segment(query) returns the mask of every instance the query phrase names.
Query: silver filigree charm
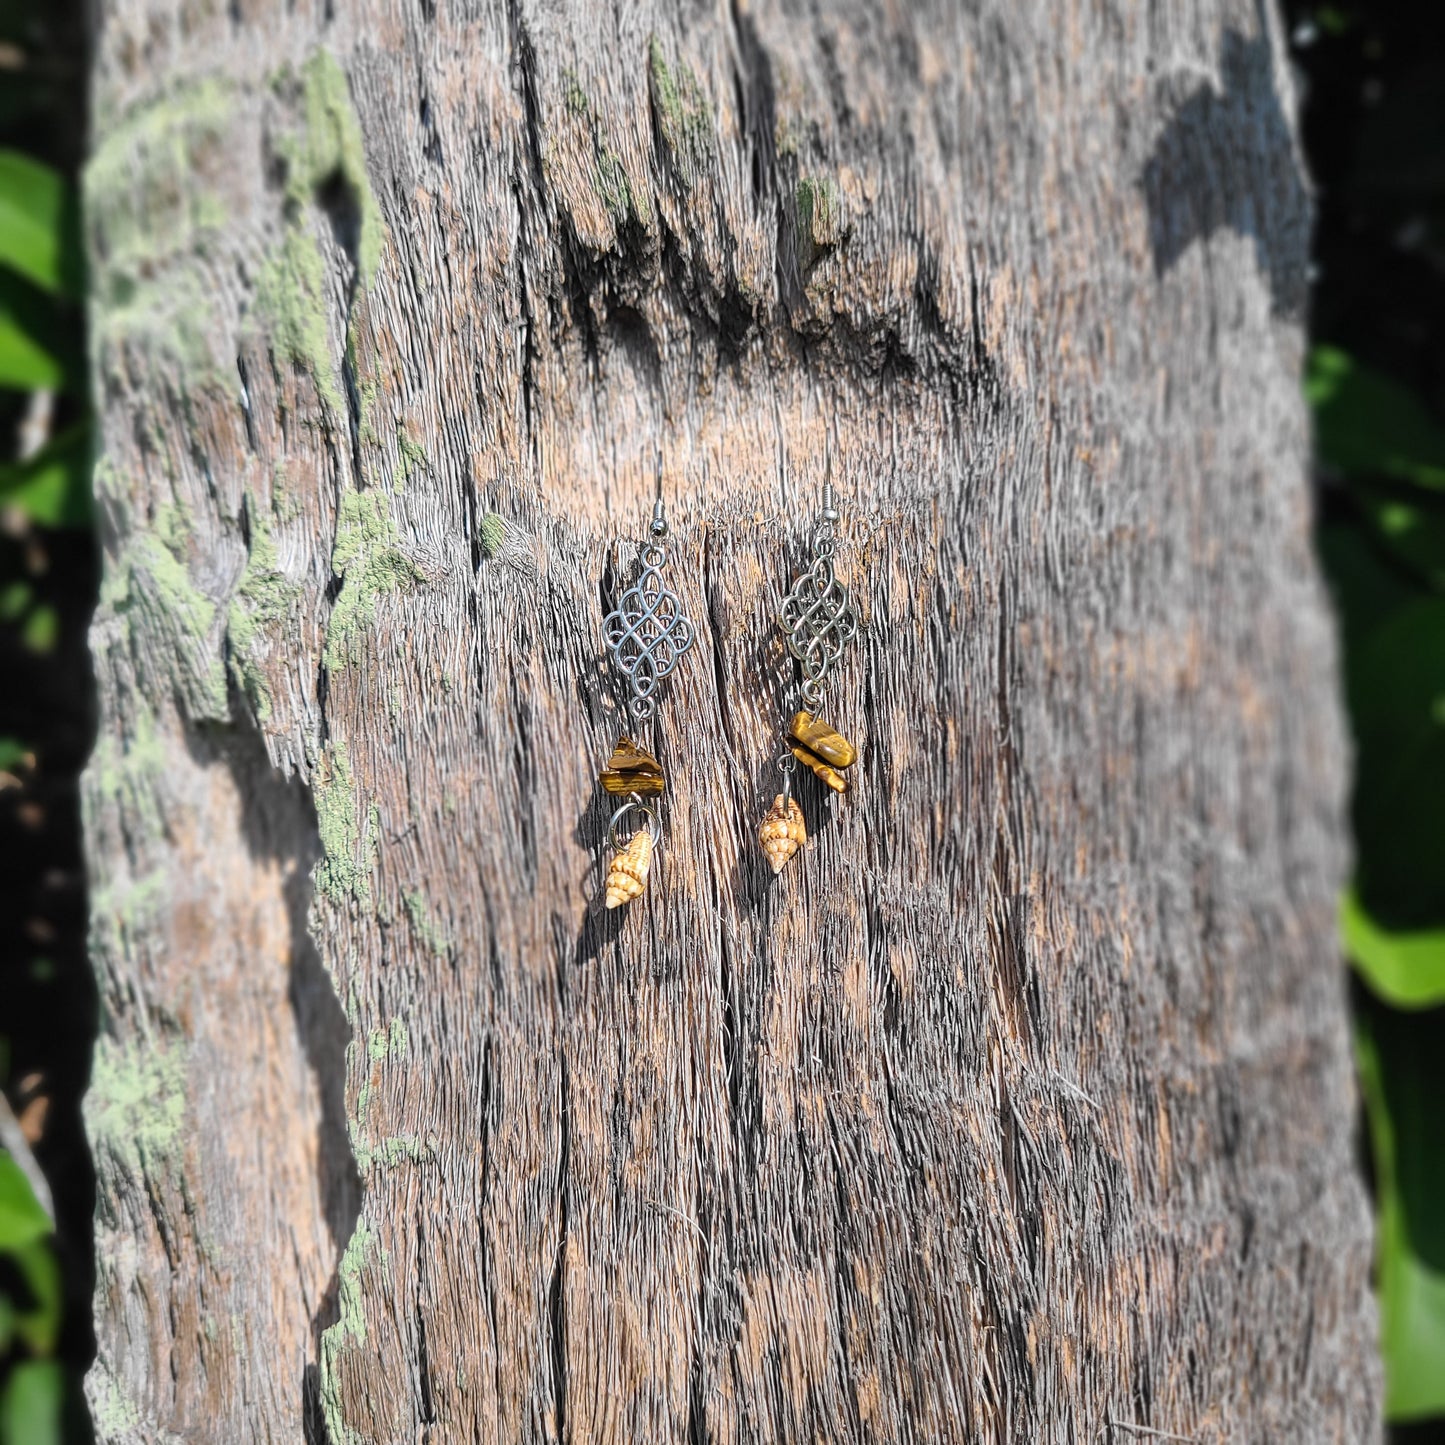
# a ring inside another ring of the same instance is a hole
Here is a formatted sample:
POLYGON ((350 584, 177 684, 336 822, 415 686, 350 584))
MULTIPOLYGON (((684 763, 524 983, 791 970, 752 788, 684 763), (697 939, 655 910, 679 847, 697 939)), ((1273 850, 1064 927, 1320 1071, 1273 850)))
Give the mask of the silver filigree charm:
POLYGON ((650 530, 651 539, 641 550, 642 571, 634 584, 623 593, 616 609, 603 620, 604 639, 618 669, 627 680, 631 693, 628 708, 634 720, 641 723, 655 714, 657 687, 675 668, 694 642, 696 628, 683 611, 680 598, 665 585, 662 575, 668 553, 663 543, 668 531, 662 502, 656 504, 650 530))
POLYGON ((838 518, 832 486, 825 485, 823 510, 813 535, 815 559, 811 568, 797 578, 784 601, 779 618, 789 649, 802 665, 803 679, 800 691, 805 708, 817 709, 825 683, 847 644, 857 636, 858 622, 847 588, 835 576, 832 559, 835 547, 834 530, 838 518))

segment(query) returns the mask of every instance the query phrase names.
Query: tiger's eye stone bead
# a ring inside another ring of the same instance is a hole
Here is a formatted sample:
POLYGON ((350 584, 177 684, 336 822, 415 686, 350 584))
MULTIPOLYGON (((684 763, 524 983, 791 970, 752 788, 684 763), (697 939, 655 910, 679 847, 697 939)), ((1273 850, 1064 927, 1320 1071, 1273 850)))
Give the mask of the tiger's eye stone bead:
POLYGON ((795 745, 792 749, 793 756, 811 770, 817 778, 832 790, 841 794, 848 792, 849 784, 842 774, 807 748, 795 745))
POLYGON ((660 765, 652 755, 638 746, 626 735, 619 740, 605 770, 598 777, 607 793, 624 796, 634 793, 643 796, 662 794, 666 785, 660 765))
POLYGON ((792 721, 790 735, 794 741, 816 754, 825 762, 836 768, 845 769, 853 764, 857 755, 854 746, 828 725, 816 719, 807 711, 799 711, 792 721))

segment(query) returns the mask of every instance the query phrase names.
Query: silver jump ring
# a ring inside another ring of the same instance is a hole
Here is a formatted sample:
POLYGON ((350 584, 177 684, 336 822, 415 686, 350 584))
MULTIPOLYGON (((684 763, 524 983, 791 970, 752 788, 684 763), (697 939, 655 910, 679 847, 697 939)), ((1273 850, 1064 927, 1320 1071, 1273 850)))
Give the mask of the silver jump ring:
POLYGON ((791 800, 792 794, 792 776, 797 766, 795 757, 789 751, 781 754, 777 761, 782 777, 781 795, 783 809, 787 808, 791 800))
POLYGON ((642 815, 643 823, 652 838, 654 848, 660 842, 661 830, 656 811, 637 794, 633 793, 619 806, 610 819, 607 834, 607 845, 614 852, 623 851, 631 839, 624 840, 619 837, 618 828, 623 819, 635 809, 642 815))

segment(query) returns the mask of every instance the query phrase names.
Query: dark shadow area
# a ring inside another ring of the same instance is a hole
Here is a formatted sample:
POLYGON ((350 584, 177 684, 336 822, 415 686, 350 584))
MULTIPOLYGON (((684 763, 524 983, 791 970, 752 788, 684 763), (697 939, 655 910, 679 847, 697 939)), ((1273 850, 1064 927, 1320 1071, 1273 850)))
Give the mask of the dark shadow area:
MULTIPOLYGON (((288 997, 306 1059, 316 1081, 321 1110, 317 1128, 318 1169, 322 1208, 336 1256, 320 1306, 310 1322, 310 1360, 300 1382, 307 1445, 329 1445, 319 1402, 319 1360, 321 1335, 338 1317, 339 1260, 354 1230, 361 1206, 362 1186, 349 1140, 345 1102, 346 1058, 351 1029, 310 931, 309 918, 313 893, 312 871, 322 852, 311 793, 299 778, 287 779, 272 766, 259 733, 248 723, 233 727, 188 730, 187 740, 192 756, 201 764, 223 763, 231 773, 243 803, 241 822, 245 845, 254 858, 275 861, 283 871, 290 946, 288 997)), ((233 696, 233 716, 243 713, 242 700, 233 696)))
POLYGON ((1163 276, 1191 246, 1226 228, 1252 241, 1258 267, 1269 283, 1275 315, 1298 317, 1305 307, 1309 206, 1308 188, 1296 157, 1290 125, 1274 82, 1275 59, 1267 19, 1261 5, 1254 38, 1227 29, 1221 46, 1219 88, 1210 81, 1184 86, 1171 78, 1163 83, 1176 90, 1171 118, 1158 138, 1140 179, 1150 216, 1150 234, 1156 275, 1163 276))
MULTIPOLYGON (((81 836, 79 777, 94 736, 94 697, 86 633, 95 593, 96 565, 90 533, 28 530, 23 537, 0 537, 0 576, 31 575, 34 595, 24 616, 0 622, 0 674, 7 682, 0 700, 0 743, 15 739, 13 755, 0 764, 0 1068, 7 1105, 50 1189, 57 1229, 54 1249, 62 1270, 63 1314, 56 1355, 72 1373, 76 1430, 67 1440, 89 1439, 89 1425, 80 1421, 79 1382, 95 1354, 92 1318, 95 1177, 81 1114, 97 1020, 96 990, 87 949, 88 904, 81 836), (54 647, 42 652, 27 644, 24 620, 47 608, 57 619, 54 647)), ((24 1356, 12 1353, 0 1360, 0 1377, 24 1356)))
MULTIPOLYGON (((90 414, 86 393, 84 285, 77 185, 86 144, 89 56, 86 8, 77 0, 57 0, 48 6, 0 4, 0 147, 56 178, 59 206, 45 224, 59 256, 54 276, 40 277, 0 264, 0 329, 36 339, 59 361, 59 377, 26 385, 10 355, 0 398, 0 700, 0 1081, 4 1090, 6 1137, 48 1188, 56 1227, 53 1240, 40 1246, 58 1265, 58 1302, 16 1263, 21 1256, 0 1248, 0 1410, 10 1428, 14 1368, 59 1364, 62 1373, 42 1407, 67 1445, 81 1445, 94 1437, 80 1386, 94 1355, 94 1171, 81 1116, 97 1022, 96 991, 87 949, 88 901, 82 846, 79 776, 94 741, 96 700, 86 634, 96 598, 98 569, 89 505, 90 414), (65 475, 64 495, 45 497, 27 485, 28 468, 50 456, 65 475), (15 1320, 48 1318, 58 1307, 58 1325, 39 1325, 23 1340, 15 1320)), ((1 228, 15 224, 6 194, 1 228)))

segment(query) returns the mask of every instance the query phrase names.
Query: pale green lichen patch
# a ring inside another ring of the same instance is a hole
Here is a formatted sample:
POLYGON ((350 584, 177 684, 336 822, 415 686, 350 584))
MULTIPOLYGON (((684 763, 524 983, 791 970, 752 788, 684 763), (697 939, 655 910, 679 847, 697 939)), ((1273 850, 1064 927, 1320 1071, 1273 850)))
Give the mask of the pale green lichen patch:
POLYGON ((562 83, 564 102, 569 113, 579 118, 584 118, 590 115, 590 102, 581 85, 580 80, 575 70, 568 68, 562 72, 562 83))
POLYGON ((685 62, 669 65, 660 39, 654 33, 649 42, 649 67, 652 99, 660 133, 684 181, 690 185, 713 154, 715 139, 712 111, 702 87, 695 74, 685 62))
MULTIPOLYGON (((379 1069, 373 1069, 371 1077, 363 1081, 357 1091, 355 1107, 347 1122, 349 1140, 358 1168, 364 1173, 373 1167, 392 1168, 404 1160, 416 1161, 431 1156, 436 1150, 435 1139, 423 1140, 411 1134, 391 1134, 373 1143, 368 1137, 371 1111, 380 1077, 379 1069)), ((403 1063, 410 1051, 410 1036, 405 1020, 398 1015, 385 1028, 377 1027, 368 1031, 365 1044, 367 1059, 374 1065, 403 1063)))
POLYGON ((621 226, 635 209, 645 225, 650 218, 650 210, 634 201, 633 190, 621 158, 602 140, 598 140, 594 154, 597 192, 614 223, 621 226))
POLYGON ((97 1360, 86 1382, 86 1388, 93 1424, 100 1439, 107 1440, 140 1429, 142 1422, 141 1411, 126 1393, 110 1367, 102 1360, 97 1360))
POLYGON ((160 279, 119 274, 97 285, 94 311, 94 352, 103 361, 119 347, 131 348, 150 360, 170 363, 174 368, 173 380, 182 388, 227 389, 232 383, 214 354, 213 341, 220 330, 215 297, 200 276, 174 266, 160 279))
POLYGON ((415 473, 429 465, 429 459, 425 448, 410 435, 405 426, 399 423, 396 429, 396 435, 398 451, 398 462, 395 474, 395 486, 398 491, 404 490, 407 484, 415 473))
POLYGON ((273 344, 279 352, 309 372, 323 401, 336 413, 343 407, 339 373, 329 337, 327 275, 310 209, 334 185, 342 186, 354 212, 356 278, 363 289, 371 285, 380 259, 384 229, 367 170, 360 127, 344 72, 330 53, 320 49, 296 73, 287 68, 274 77, 274 89, 294 102, 294 124, 277 135, 276 150, 286 166, 286 209, 283 239, 264 260, 257 279, 256 307, 268 323, 273 344))
POLYGON ((501 516, 495 513, 488 513, 482 517, 478 527, 478 539, 482 556, 487 560, 493 560, 500 554, 507 540, 507 524, 501 516))
POLYGON ((123 739, 112 733, 105 733, 98 739, 86 769, 85 780, 87 808, 100 804, 124 808, 129 823, 141 835, 152 837, 161 834, 164 820, 158 796, 158 788, 168 763, 168 749, 157 730, 154 717, 138 695, 129 738, 123 739))
POLYGON ((364 1168, 374 1164, 384 1169, 395 1168, 404 1161, 418 1162, 434 1157, 436 1147, 432 1141, 420 1139, 412 1135, 392 1135, 384 1138, 366 1152, 368 1157, 360 1167, 364 1168))
POLYGON ((653 215, 649 198, 634 186, 621 157, 611 142, 601 118, 594 110, 575 72, 571 69, 564 71, 562 79, 563 98, 567 112, 590 136, 592 148, 592 185, 615 227, 622 227, 633 214, 644 227, 651 226, 653 215))
POLYGON ((335 902, 370 901, 370 874, 376 862, 379 816, 373 805, 362 821, 346 744, 338 741, 326 747, 318 760, 313 781, 313 795, 323 856, 314 869, 317 891, 335 902))
POLYGON ((359 659, 361 634, 375 621, 377 601, 381 596, 407 589, 423 576, 400 546, 399 534, 385 495, 377 491, 347 492, 342 498, 332 562, 333 573, 344 580, 328 620, 322 661, 329 671, 338 671, 359 659))
POLYGON ((82 185, 94 259, 105 268, 123 267, 188 250, 220 233, 228 222, 227 210, 218 190, 235 102, 231 85, 223 79, 207 78, 178 89, 133 111, 117 124, 98 130, 96 148, 85 168, 82 185))
POLYGON ((298 205, 306 203, 321 189, 337 180, 347 188, 357 212, 357 266, 362 287, 369 287, 379 263, 383 240, 383 225, 367 171, 362 133, 345 74, 331 53, 318 49, 301 68, 301 125, 280 143, 288 167, 287 196, 298 205))
POLYGON ((384 1272, 388 1266, 386 1251, 380 1246, 370 1225, 359 1221, 338 1265, 338 1319, 322 1333, 320 1356, 320 1396, 322 1411, 331 1445, 363 1445, 363 1437, 345 1423, 337 1367, 340 1356, 346 1350, 365 1343, 368 1333, 363 1301, 362 1276, 376 1259, 384 1272))
POLYGON ((370 1081, 362 1083, 358 1091, 355 1115, 351 1120, 349 1131, 354 1153, 360 1158, 362 1153, 361 1138, 368 1124, 370 1105, 373 1090, 370 1081))
POLYGON ((836 182, 829 178, 803 177, 798 181, 795 194, 796 216, 800 265, 806 270, 844 238, 845 226, 842 200, 836 182))
POLYGON ((430 953, 440 958, 450 957, 454 949, 454 945, 446 930, 439 924, 423 892, 419 888, 403 892, 403 901, 414 934, 430 953))
POLYGON ((97 146, 82 179, 91 273, 95 348, 99 356, 121 343, 177 365, 182 385, 225 384, 224 373, 212 350, 218 327, 215 288, 206 277, 211 254, 230 222, 222 181, 235 103, 231 85, 216 78, 180 88, 97 130, 97 146))
POLYGON ((169 895, 170 879, 164 869, 155 869, 134 879, 129 879, 97 888, 91 897, 91 943, 99 950, 109 951, 115 935, 123 931, 131 931, 153 920, 161 913, 169 895))
POLYGON ((183 1060, 177 1046, 154 1041, 119 1042, 103 1035, 96 1044, 90 1088, 83 1105, 89 1133, 97 1151, 118 1160, 135 1175, 177 1167, 181 1158, 186 1085, 183 1060))
POLYGON ((399 1060, 406 1058, 409 1048, 409 1031, 403 1018, 395 1017, 386 1029, 376 1028, 369 1031, 367 1041, 368 1056, 376 1063, 391 1058, 399 1060))
POLYGON ((247 563, 229 608, 227 630, 232 676, 262 723, 271 716, 271 698, 268 682, 254 655, 256 644, 263 634, 279 627, 287 619, 301 592, 280 570, 277 549, 265 516, 248 496, 249 545, 247 563))
POLYGON ((328 327, 325 266, 315 237, 304 223, 288 225, 282 243, 264 260, 257 279, 256 306, 268 321, 273 345, 312 376, 319 394, 336 412, 341 410, 343 403, 337 367, 331 352, 328 327))
POLYGON ((140 670, 168 678, 190 719, 226 720, 229 711, 225 669, 221 659, 221 639, 217 604, 193 583, 186 560, 187 536, 178 510, 162 506, 146 530, 132 532, 102 583, 98 617, 113 616, 124 625, 140 670))
POLYGON ((412 1134, 387 1135, 373 1144, 365 1141, 359 1125, 353 1124, 349 1130, 353 1154, 360 1172, 364 1174, 373 1168, 392 1169, 404 1161, 418 1162, 433 1157, 436 1152, 435 1141, 422 1139, 412 1134))
POLYGON ((357 401, 357 428, 358 440, 365 445, 377 445, 381 439, 376 426, 376 417, 380 387, 376 378, 361 380, 359 374, 355 327, 348 328, 347 347, 347 361, 353 375, 357 377, 356 395, 357 401))

